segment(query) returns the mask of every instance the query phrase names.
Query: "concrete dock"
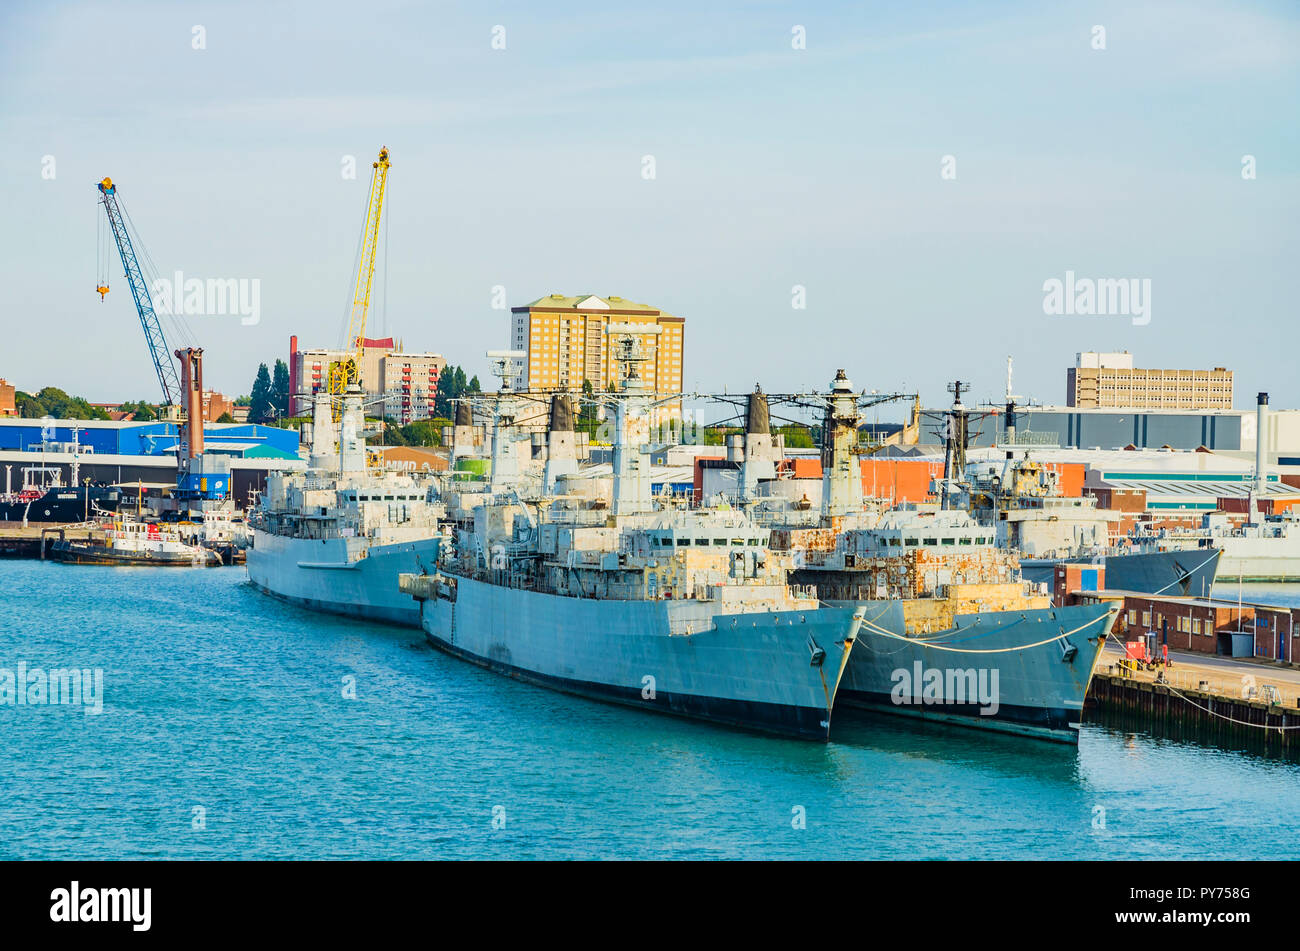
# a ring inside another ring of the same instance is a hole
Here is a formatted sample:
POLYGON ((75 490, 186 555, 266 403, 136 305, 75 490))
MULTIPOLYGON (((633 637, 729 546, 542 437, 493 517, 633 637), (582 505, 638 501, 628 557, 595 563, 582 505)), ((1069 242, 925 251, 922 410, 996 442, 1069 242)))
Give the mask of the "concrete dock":
POLYGON ((1300 669, 1289 666, 1183 652, 1171 652, 1171 667, 1145 671, 1125 662, 1122 651, 1111 643, 1100 659, 1088 696, 1088 704, 1102 722, 1119 728, 1142 730, 1160 736, 1291 756, 1300 755, 1300 669))
POLYGON ((87 540, 95 534, 94 528, 83 525, 61 525, 45 523, 30 523, 25 527, 15 523, 0 523, 0 558, 42 558, 54 541, 63 538, 70 540, 87 540))

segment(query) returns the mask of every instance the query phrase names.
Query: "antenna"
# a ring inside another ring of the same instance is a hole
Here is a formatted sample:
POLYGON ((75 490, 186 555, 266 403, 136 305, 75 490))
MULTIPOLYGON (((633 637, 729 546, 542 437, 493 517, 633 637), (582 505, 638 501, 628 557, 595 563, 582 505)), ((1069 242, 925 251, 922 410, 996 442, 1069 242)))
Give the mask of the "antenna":
POLYGON ((642 335, 655 336, 661 332, 661 328, 655 324, 610 323, 605 326, 606 334, 612 338, 617 338, 617 350, 613 355, 616 362, 627 366, 627 370, 622 382, 624 390, 641 389, 642 383, 639 366, 653 358, 643 348, 641 339, 642 335))
POLYGON ((510 378, 513 374, 511 369, 513 361, 526 358, 528 354, 524 351, 512 350, 487 350, 486 355, 492 366, 491 373, 502 381, 498 391, 503 392, 511 392, 510 378))

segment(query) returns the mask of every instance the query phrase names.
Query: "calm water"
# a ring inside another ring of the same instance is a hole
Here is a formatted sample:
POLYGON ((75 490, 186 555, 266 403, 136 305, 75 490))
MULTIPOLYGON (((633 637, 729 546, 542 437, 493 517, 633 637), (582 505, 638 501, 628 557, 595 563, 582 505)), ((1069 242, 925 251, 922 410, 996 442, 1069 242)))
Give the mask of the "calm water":
POLYGON ((471 858, 1205 858, 1294 858, 1300 851, 1300 765, 1087 727, 1078 749, 915 726, 892 718, 837 719, 837 741, 826 746, 754 736, 574 699, 508 680, 430 650, 418 631, 352 623, 282 605, 249 588, 242 569, 122 569, 0 562, 0 668, 74 666, 104 669, 104 708, 98 717, 67 707, 0 706, 0 858, 471 858), (806 829, 792 828, 796 806, 806 814, 806 829), (344 698, 345 678, 355 678, 355 699, 344 698))

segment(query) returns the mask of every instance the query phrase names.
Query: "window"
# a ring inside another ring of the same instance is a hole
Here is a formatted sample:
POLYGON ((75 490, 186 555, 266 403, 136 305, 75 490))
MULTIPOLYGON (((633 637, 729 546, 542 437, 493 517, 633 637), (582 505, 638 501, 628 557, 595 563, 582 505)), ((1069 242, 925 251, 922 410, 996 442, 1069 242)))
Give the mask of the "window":
POLYGON ((971 545, 973 540, 969 537, 964 537, 960 539, 960 544, 965 545, 971 545))
POLYGON ((950 537, 946 537, 942 539, 942 545, 947 546, 953 546, 956 542, 955 538, 950 537))
POLYGON ((924 538, 924 544, 930 546, 937 545, 937 538, 924 538))
POLYGON ((680 538, 676 540, 679 547, 686 546, 690 545, 690 540, 685 538, 680 538))
POLYGON ((695 546, 708 546, 708 539, 697 538, 695 541, 695 546))
POLYGON ((906 538, 903 543, 907 546, 918 546, 918 538, 906 538))
POLYGON ((715 538, 712 543, 716 546, 723 546, 727 545, 727 539, 723 538, 715 538))
POLYGON ((1143 626, 1150 627, 1151 623, 1151 613, 1149 610, 1143 612, 1142 617, 1142 622, 1143 626))
POLYGON ((1137 622, 1137 610, 1129 610, 1128 613, 1127 620, 1130 625, 1135 625, 1137 622))

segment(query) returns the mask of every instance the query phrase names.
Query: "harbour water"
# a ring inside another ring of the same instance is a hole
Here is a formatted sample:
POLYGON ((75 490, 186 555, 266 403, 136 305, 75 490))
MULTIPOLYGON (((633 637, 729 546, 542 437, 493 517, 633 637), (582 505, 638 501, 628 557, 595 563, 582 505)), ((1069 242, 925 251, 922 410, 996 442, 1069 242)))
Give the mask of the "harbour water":
MULTIPOLYGON (((255 592, 240 569, 156 571, 13 561, 0 566, 0 669, 70 667, 103 669, 103 711, 97 715, 69 706, 0 706, 0 858, 935 858, 1137 859, 1144 858, 1292 858, 1300 851, 1299 764, 1087 726, 1076 748, 915 724, 889 717, 838 714, 831 744, 776 739, 589 702, 512 681, 431 650, 418 630, 360 623, 302 610, 255 592)), ((1276 590, 1249 586, 1245 599, 1289 600, 1276 590)), ((1236 584, 1215 593, 1235 598, 1236 584)))

